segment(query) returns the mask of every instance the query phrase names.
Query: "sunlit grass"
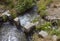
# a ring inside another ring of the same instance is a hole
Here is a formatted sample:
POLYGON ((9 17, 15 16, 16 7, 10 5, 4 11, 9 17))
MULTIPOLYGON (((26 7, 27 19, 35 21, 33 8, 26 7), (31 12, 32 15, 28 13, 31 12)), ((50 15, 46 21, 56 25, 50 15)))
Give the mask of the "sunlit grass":
POLYGON ((39 0, 41 1, 37 2, 37 6, 38 8, 37 12, 42 16, 49 14, 46 12, 45 11, 47 7, 47 5, 48 5, 53 1, 51 0, 39 0))

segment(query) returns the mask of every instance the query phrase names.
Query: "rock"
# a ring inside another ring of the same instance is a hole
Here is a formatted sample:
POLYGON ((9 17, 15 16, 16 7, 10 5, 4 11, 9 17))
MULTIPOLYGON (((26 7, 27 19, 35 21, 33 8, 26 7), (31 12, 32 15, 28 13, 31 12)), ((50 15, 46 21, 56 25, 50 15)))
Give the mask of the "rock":
POLYGON ((6 11, 6 9, 5 5, 1 5, 1 0, 0 2, 0 13, 2 13, 6 11))
POLYGON ((38 23, 39 22, 34 23, 26 22, 28 23, 24 26, 25 32, 29 32, 33 30, 38 23))
POLYGON ((39 36, 43 37, 41 38, 46 38, 48 35, 49 34, 45 31, 40 31, 39 34, 39 36))
POLYGON ((19 19, 17 16, 14 20, 15 25, 18 26, 20 24, 19 19))
POLYGON ((55 17, 56 16, 46 16, 46 21, 47 19, 50 23, 51 21, 52 26, 57 26, 60 20, 60 19, 55 17))
POLYGON ((58 8, 50 8, 46 9, 46 12, 49 14, 45 17, 48 19, 51 20, 58 20, 56 19, 60 20, 60 7, 58 8))
POLYGON ((7 12, 6 10, 3 14, 2 12, 2 15, 10 16, 9 11, 8 9, 7 12))
POLYGON ((19 19, 18 17, 17 17, 13 20, 17 22, 19 19))
POLYGON ((54 16, 46 16, 45 19, 50 21, 58 19, 54 16), (52 17, 53 17, 53 18, 52 19, 52 17))
POLYGON ((14 20, 15 26, 16 24, 17 29, 22 29, 19 27, 22 27, 20 23, 19 17, 16 17, 14 20))
POLYGON ((3 13, 5 11, 1 9, 0 8, 0 13, 3 13))
POLYGON ((12 24, 13 20, 12 22, 13 18, 12 18, 9 10, 6 10, 6 11, 0 14, 0 18, 1 16, 3 20, 1 20, 5 22, 9 21, 10 23, 10 20, 12 24))
POLYGON ((29 32, 33 27, 34 29, 34 24, 29 22, 27 22, 27 24, 23 27, 25 28, 25 32, 29 32))
POLYGON ((52 38, 53 41, 57 41, 57 36, 55 35, 53 35, 52 38))

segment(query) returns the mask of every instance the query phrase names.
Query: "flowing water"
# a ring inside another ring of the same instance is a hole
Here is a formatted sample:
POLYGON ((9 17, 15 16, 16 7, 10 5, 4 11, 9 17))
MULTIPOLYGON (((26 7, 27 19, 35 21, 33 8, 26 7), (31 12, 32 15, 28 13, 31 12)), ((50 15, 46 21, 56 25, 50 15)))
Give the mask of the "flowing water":
MULTIPOLYGON (((12 25, 8 22, 7 22, 3 24, 1 28, 0 26, 0 41, 28 41, 26 40, 30 41, 32 40, 28 39, 32 37, 28 36, 27 39, 25 33, 20 29, 19 31, 15 25, 12 25)), ((31 22, 34 18, 38 17, 36 10, 37 10, 37 9, 36 5, 34 8, 33 6, 33 9, 28 12, 27 11, 24 15, 20 16, 19 17, 21 25, 24 26, 28 23, 26 22, 31 22)))
POLYGON ((26 41, 26 39, 25 35, 22 30, 19 30, 15 27, 17 26, 11 25, 9 22, 5 22, 7 23, 4 23, 2 27, 0 29, 0 41, 26 41))

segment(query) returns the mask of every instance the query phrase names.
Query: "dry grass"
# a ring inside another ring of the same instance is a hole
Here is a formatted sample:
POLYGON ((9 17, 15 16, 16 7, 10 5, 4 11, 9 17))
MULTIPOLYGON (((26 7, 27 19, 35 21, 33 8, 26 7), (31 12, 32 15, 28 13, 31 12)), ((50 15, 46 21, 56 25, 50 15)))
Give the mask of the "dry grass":
POLYGON ((33 39, 31 40, 36 41, 53 41, 51 37, 52 36, 46 36, 48 37, 44 38, 39 37, 37 33, 36 32, 33 36, 33 39))

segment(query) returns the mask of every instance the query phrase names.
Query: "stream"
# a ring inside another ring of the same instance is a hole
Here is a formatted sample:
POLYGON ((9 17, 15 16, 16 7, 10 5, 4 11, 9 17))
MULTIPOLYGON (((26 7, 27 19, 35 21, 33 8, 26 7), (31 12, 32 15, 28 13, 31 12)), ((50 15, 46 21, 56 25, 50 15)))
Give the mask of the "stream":
MULTIPOLYGON (((10 22, 6 22, 4 23, 3 23, 2 27, 0 29, 0 41, 32 41, 31 38, 31 36, 26 37, 25 33, 20 29, 19 31, 16 26, 9 23, 10 22)), ((24 13, 24 15, 20 16, 19 17, 21 26, 23 26, 23 27, 28 24, 28 21, 30 23, 34 18, 38 17, 37 11, 36 13, 37 7, 35 6, 29 11, 24 13)))

